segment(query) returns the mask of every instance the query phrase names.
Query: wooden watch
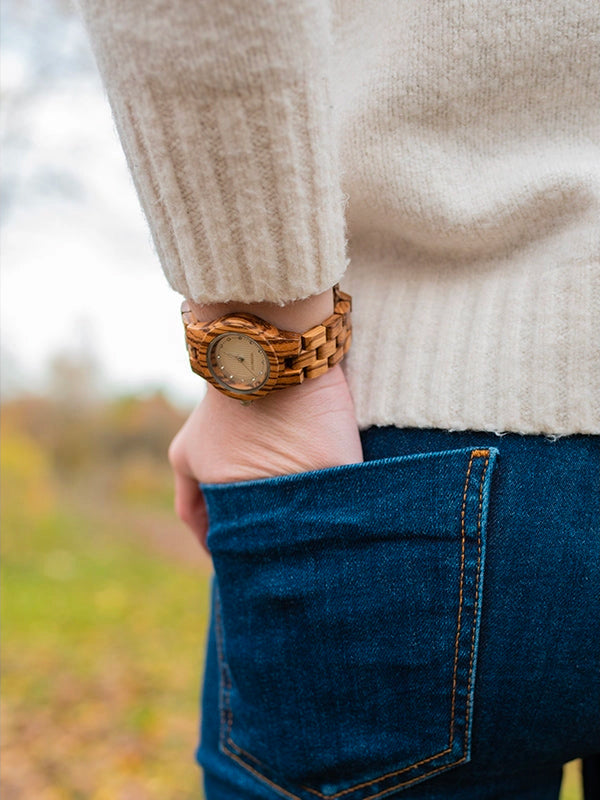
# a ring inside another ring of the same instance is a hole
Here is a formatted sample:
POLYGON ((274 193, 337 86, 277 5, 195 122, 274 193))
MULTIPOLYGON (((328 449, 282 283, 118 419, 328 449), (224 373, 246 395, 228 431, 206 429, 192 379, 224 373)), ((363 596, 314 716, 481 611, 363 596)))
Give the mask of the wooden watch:
POLYGON ((242 312, 226 314, 210 322, 201 322, 196 319, 187 301, 183 302, 181 310, 191 367, 194 372, 204 378, 225 395, 245 401, 257 399, 274 390, 301 383, 308 378, 318 377, 342 360, 351 343, 351 297, 335 285, 333 289, 334 299, 334 312, 321 323, 302 333, 282 330, 257 316, 242 312))

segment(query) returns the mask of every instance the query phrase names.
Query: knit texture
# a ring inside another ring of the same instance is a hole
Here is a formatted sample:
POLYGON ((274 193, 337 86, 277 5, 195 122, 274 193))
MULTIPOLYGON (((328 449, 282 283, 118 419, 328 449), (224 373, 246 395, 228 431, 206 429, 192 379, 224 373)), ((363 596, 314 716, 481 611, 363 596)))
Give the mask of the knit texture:
POLYGON ((268 300, 283 303, 322 291, 337 281, 353 295, 353 345, 344 363, 361 426, 384 425, 554 434, 600 432, 600 9, 586 0, 450 0, 438 3, 399 3, 395 0, 256 0, 148 0, 82 0, 81 4, 134 180, 168 279, 175 290, 199 302, 268 300))

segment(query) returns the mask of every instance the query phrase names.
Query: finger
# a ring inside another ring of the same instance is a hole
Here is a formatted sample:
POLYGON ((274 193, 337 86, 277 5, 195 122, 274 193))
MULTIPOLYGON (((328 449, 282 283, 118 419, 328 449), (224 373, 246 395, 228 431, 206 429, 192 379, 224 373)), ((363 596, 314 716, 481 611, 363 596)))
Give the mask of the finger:
POLYGON ((180 519, 191 529, 203 548, 207 550, 208 517, 205 500, 197 481, 194 477, 175 471, 175 510, 180 519))

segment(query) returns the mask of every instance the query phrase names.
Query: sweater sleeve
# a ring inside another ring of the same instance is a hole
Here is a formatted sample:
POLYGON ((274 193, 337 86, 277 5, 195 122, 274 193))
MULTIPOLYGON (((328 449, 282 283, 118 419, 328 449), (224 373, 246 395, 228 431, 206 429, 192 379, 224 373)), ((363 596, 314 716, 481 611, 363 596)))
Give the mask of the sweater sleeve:
POLYGON ((200 303, 234 300, 242 302, 272 301, 280 304, 323 291, 336 283, 345 270, 344 201, 341 189, 329 84, 332 43, 329 2, 319 0, 80 0, 80 5, 102 75, 126 157, 167 278, 174 289, 200 303))

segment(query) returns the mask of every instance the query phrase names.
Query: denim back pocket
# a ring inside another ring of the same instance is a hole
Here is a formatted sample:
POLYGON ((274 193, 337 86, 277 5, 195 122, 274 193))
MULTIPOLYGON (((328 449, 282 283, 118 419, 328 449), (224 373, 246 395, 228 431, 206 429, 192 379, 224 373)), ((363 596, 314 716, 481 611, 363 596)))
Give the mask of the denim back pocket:
POLYGON ((214 561, 217 586, 215 613, 220 675, 220 748, 228 757, 284 797, 307 800, 366 800, 398 791, 469 760, 473 702, 484 567, 486 515, 495 450, 487 448, 383 459, 358 464, 243 483, 203 485, 210 519, 209 545, 214 561))

